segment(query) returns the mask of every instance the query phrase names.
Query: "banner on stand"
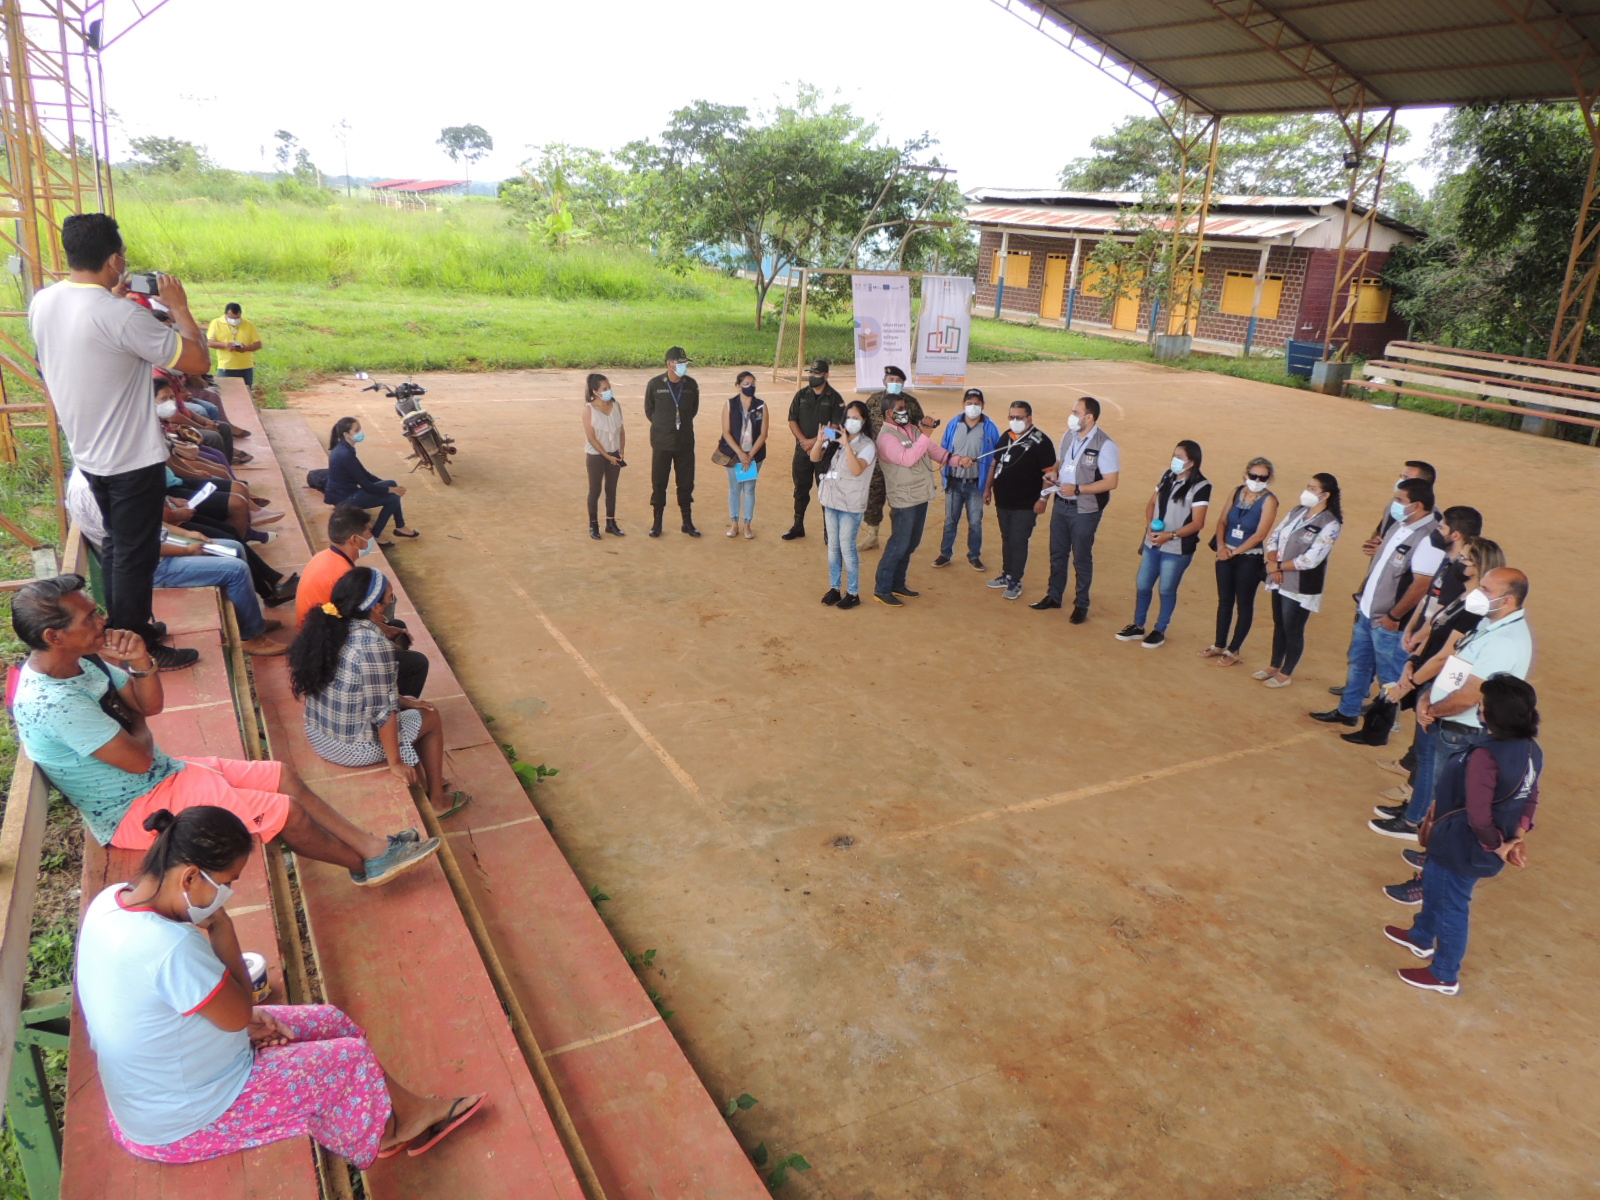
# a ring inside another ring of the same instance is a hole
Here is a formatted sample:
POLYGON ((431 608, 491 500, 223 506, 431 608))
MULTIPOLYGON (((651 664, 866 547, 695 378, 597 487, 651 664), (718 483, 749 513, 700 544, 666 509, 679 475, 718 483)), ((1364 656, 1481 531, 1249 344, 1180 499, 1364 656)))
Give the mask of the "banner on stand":
POLYGON ((911 367, 911 299, 909 278, 861 274, 852 276, 854 307, 855 365, 855 392, 871 392, 881 389, 884 368, 895 365, 909 374, 911 367))
POLYGON ((917 350, 913 386, 920 388, 965 387, 968 381, 968 346, 970 335, 970 311, 975 282, 969 277, 924 276, 922 282, 922 302, 917 334, 917 350))

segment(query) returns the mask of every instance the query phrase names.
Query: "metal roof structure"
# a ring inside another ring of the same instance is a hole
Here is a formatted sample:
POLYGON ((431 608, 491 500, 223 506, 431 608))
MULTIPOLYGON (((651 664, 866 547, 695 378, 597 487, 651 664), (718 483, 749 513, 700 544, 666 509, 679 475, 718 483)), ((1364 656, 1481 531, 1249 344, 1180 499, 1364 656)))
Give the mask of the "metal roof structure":
POLYGON ((421 193, 462 186, 466 184, 467 180, 428 180, 395 179, 376 182, 370 185, 371 190, 379 190, 395 192, 421 193))
POLYGON ((1600 0, 1253 0, 994 0, 1154 102, 1182 102, 1220 116, 1299 113, 1353 107, 1423 107, 1511 100, 1560 100, 1592 96, 1600 86, 1600 0))
MULTIPOLYGON (((1128 231, 1129 225, 1118 209, 1089 211, 1081 208, 1046 208, 1034 206, 1008 206, 1000 204, 974 204, 967 209, 966 220, 975 225, 1006 225, 1094 234, 1114 234, 1128 231)), ((1204 230, 1207 242, 1234 240, 1257 242, 1295 237, 1329 221, 1327 215, 1294 218, 1273 216, 1251 217, 1234 217, 1219 215, 1213 210, 1206 220, 1204 230)), ((1157 228, 1169 230, 1174 222, 1167 220, 1156 224, 1157 228)), ((1187 229, 1194 231, 1199 218, 1190 216, 1187 229)))
MULTIPOLYGON (((1327 208, 1343 209, 1349 201, 1342 195, 1290 196, 1212 194, 1210 198, 1206 230, 1221 237, 1225 222, 1236 231, 1227 236, 1268 237, 1301 231, 1329 220, 1327 208), (1251 222, 1252 232, 1244 233, 1240 219, 1251 222), (1286 227, 1274 233, 1264 232, 1276 226, 1286 227)), ((1042 189, 979 188, 963 193, 969 202, 967 220, 976 222, 995 221, 996 217, 974 215, 998 207, 1024 205, 1028 208, 1006 208, 1011 211, 1032 213, 1034 217, 1018 221, 1006 220, 1002 223, 1036 224, 1049 227, 1070 227, 1051 217, 1050 209, 1119 209, 1140 203, 1146 196, 1136 192, 1096 192, 1042 189)), ((1379 211, 1375 217, 1376 223, 1416 238, 1426 237, 1424 232, 1379 211)), ((1105 217, 1096 212, 1094 222, 1082 228, 1106 228, 1105 217)), ((1359 203, 1354 206, 1356 215, 1365 215, 1367 208, 1359 203)))

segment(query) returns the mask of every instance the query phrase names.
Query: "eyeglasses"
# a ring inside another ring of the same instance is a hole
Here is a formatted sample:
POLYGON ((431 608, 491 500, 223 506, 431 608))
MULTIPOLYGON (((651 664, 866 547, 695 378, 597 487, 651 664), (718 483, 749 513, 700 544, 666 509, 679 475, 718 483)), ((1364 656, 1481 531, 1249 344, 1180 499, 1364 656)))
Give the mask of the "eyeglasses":
POLYGON ((1270 475, 1265 475, 1247 474, 1247 479, 1258 482, 1269 482, 1271 477, 1270 475))

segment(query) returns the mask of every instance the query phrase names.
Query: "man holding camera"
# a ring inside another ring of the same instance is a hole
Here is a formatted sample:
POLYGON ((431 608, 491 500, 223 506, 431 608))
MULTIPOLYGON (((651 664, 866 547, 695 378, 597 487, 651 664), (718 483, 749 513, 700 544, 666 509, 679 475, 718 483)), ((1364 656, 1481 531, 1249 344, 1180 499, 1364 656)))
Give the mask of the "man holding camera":
POLYGON ((68 278, 35 294, 27 316, 49 394, 75 463, 83 473, 105 520, 106 535, 101 555, 110 625, 140 633, 160 670, 191 666, 199 652, 162 646, 152 622, 153 579, 160 559, 160 536, 166 496, 166 462, 169 452, 154 405, 151 366, 198 374, 210 369, 209 353, 179 280, 165 274, 127 278, 127 257, 117 221, 101 213, 67 216, 60 235, 70 269, 68 278), (174 326, 163 326, 148 309, 124 300, 130 290, 156 294, 172 315, 174 326))

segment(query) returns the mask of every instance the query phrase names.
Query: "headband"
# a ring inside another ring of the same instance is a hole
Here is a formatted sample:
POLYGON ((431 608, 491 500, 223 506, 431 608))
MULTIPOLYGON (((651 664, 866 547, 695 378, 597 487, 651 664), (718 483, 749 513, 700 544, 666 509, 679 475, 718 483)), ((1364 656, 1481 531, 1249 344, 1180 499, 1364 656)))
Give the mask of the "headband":
POLYGON ((387 586, 387 581, 384 575, 380 572, 372 570, 373 579, 363 600, 358 611, 370 611, 382 596, 387 586))

